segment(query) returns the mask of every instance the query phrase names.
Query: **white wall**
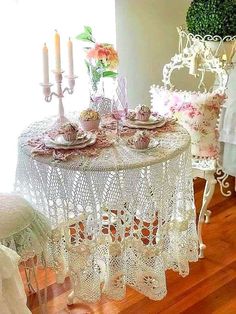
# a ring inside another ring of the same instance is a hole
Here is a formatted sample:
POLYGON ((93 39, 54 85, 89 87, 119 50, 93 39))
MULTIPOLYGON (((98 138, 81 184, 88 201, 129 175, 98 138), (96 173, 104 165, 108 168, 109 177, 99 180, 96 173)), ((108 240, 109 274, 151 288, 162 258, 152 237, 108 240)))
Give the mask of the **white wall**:
MULTIPOLYGON (((178 51, 178 37, 176 27, 184 24, 187 9, 191 1, 189 0, 116 0, 116 25, 117 47, 120 58, 120 63, 119 72, 127 77, 128 83, 128 94, 130 105, 134 106, 140 103, 150 103, 149 90, 150 85, 154 83, 161 84, 162 76, 162 69, 165 63, 169 62, 171 57, 178 51)), ((183 77, 179 77, 180 83, 187 80, 183 77)), ((186 82, 186 89, 188 86, 188 82, 186 82)))
MULTIPOLYGON (((51 71, 55 66, 54 43, 54 28, 59 31, 61 38, 61 54, 62 68, 66 74, 68 66, 67 57, 67 43, 69 35, 73 41, 74 59, 74 72, 78 77, 73 95, 66 94, 63 100, 66 115, 69 111, 80 111, 89 105, 89 93, 87 69, 84 62, 85 54, 83 48, 86 43, 76 40, 75 36, 82 32, 84 25, 90 25, 93 30, 94 36, 98 42, 115 43, 115 0, 34 0, 0 0, 0 32, 1 46, 0 53, 1 87, 0 140, 1 145, 0 166, 0 192, 10 192, 13 188, 17 152, 17 138, 25 127, 34 121, 40 120, 44 117, 57 114, 58 106, 58 100, 54 97, 51 103, 45 103, 42 90, 39 84, 43 79, 42 48, 45 41, 47 43, 49 54, 50 81, 54 84, 52 90, 56 91, 54 77, 51 71)), ((63 82, 63 87, 67 86, 66 78, 63 82)))

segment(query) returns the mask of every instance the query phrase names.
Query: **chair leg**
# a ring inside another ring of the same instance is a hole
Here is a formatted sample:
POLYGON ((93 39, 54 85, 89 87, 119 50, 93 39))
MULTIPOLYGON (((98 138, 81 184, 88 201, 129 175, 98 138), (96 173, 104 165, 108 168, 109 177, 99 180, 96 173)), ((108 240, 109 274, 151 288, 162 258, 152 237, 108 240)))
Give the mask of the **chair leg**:
POLYGON ((47 277, 47 267, 45 259, 43 254, 42 258, 45 275, 45 281, 44 294, 43 298, 42 298, 37 278, 37 272, 36 274, 37 268, 37 262, 34 257, 29 259, 25 262, 24 263, 24 267, 26 278, 28 288, 30 293, 36 293, 37 295, 38 301, 39 303, 40 313, 45 314, 47 313, 47 284, 48 286, 47 277), (35 288, 32 283, 34 280, 34 282, 35 288))
POLYGON ((201 208, 198 220, 198 233, 199 243, 200 247, 199 258, 204 258, 204 251, 206 247, 207 246, 203 243, 202 236, 202 225, 204 221, 205 216, 206 218, 206 223, 210 222, 209 221, 209 217, 211 213, 207 208, 211 200, 214 193, 216 181, 214 175, 214 173, 213 173, 207 178, 206 182, 203 197, 202 207, 201 208))
MULTIPOLYGON (((210 223, 210 217, 212 213, 211 211, 207 209, 208 204, 209 204, 214 193, 214 189, 212 192, 212 184, 216 185, 215 184, 216 182, 211 183, 211 185, 209 184, 209 180, 207 180, 205 186, 203 197, 202 206, 202 208, 207 201, 207 205, 204 207, 205 211, 204 213, 205 219, 205 223, 210 223)), ((212 179, 211 180, 212 182, 212 179)), ((214 182, 214 179, 213 180, 214 182)))
POLYGON ((32 268, 28 266, 26 262, 24 262, 24 270, 26 279, 26 283, 29 291, 30 293, 34 293, 36 292, 31 282, 32 281, 31 276, 32 278, 32 268))

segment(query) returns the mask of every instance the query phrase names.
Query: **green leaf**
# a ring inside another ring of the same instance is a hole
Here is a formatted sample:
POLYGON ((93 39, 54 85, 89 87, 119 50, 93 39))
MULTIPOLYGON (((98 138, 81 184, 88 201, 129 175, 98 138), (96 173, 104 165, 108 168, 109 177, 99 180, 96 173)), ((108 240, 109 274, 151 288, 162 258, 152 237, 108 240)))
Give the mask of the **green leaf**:
POLYGON ((92 28, 89 26, 84 26, 84 32, 88 34, 92 37, 92 28))
POLYGON ((115 78, 118 74, 118 73, 111 71, 104 71, 103 73, 103 77, 114 77, 115 78))
POLYGON ((95 43, 95 40, 92 35, 92 28, 89 26, 84 26, 84 32, 76 36, 76 39, 89 42, 95 43))
POLYGON ((85 33, 82 33, 78 35, 77 34, 76 39, 89 42, 93 42, 93 40, 90 35, 85 33))

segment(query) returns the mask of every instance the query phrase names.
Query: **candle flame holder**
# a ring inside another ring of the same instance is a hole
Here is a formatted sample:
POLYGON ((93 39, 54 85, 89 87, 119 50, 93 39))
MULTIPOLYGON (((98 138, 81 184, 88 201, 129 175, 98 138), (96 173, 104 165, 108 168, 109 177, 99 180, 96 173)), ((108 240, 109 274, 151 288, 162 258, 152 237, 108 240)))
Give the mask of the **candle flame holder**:
POLYGON ((55 71, 53 71, 55 78, 56 88, 56 92, 52 92, 50 88, 54 85, 51 83, 46 84, 42 83, 40 84, 43 88, 43 93, 45 97, 45 101, 47 102, 51 102, 53 97, 54 96, 58 98, 58 117, 54 125, 54 127, 59 127, 63 124, 69 121, 65 116, 64 112, 64 108, 62 99, 67 91, 68 95, 72 95, 74 91, 75 81, 76 77, 78 76, 64 76, 67 78, 68 82, 68 87, 62 88, 62 84, 63 76, 64 71, 59 72, 55 71))

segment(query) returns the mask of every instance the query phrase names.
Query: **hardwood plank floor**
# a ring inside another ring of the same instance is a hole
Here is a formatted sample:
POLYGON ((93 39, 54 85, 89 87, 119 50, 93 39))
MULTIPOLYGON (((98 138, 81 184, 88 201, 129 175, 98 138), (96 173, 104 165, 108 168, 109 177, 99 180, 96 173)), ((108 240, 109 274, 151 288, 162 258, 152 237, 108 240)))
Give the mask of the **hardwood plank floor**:
MULTIPOLYGON (((153 301, 142 295, 131 288, 127 288, 126 298, 121 301, 112 301, 103 296, 100 302, 93 304, 78 304, 71 306, 66 305, 67 297, 70 287, 70 283, 68 278, 62 286, 55 283, 55 277, 53 273, 49 271, 48 286, 48 313, 52 314, 56 313, 61 314, 67 313, 88 314, 153 314, 161 313, 170 314, 180 313, 191 314, 199 313, 204 314, 214 313, 219 314, 236 314, 236 194, 233 190, 234 186, 234 182, 232 177, 232 196, 226 198, 221 195, 218 184, 209 208, 212 212, 211 223, 203 225, 203 235, 204 241, 207 246, 205 251, 206 257, 196 263, 190 263, 190 275, 184 278, 171 271, 167 271, 167 286, 168 292, 166 297, 160 301, 153 301)), ((197 208, 200 208, 204 180, 197 179, 194 184, 195 188, 195 196, 197 208)), ((36 294, 28 296, 28 303, 33 314, 40 314, 36 294)), ((43 287, 43 274, 40 270, 38 274, 40 283, 40 287, 43 287)))

